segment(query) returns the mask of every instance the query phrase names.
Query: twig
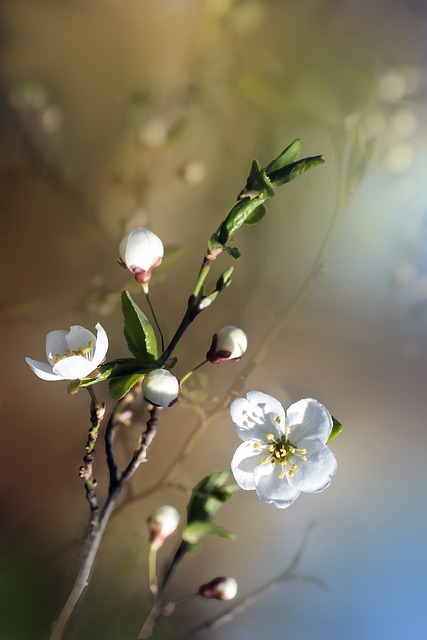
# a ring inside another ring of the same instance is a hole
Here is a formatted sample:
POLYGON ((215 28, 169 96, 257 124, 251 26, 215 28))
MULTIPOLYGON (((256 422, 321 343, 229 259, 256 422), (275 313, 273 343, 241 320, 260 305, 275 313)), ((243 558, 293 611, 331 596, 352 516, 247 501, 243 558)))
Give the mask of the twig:
POLYGON ((92 399, 90 407, 91 418, 91 426, 89 430, 85 456, 83 458, 83 464, 79 470, 79 475, 85 482, 86 495, 90 509, 90 516, 89 529, 94 530, 97 526, 99 514, 99 505, 96 491, 97 483, 93 476, 93 465, 95 453, 95 445, 98 437, 99 429, 105 413, 105 403, 98 403, 95 395, 92 389, 90 389, 90 394, 92 399))
POLYGON ((325 590, 328 590, 327 585, 319 578, 312 576, 304 576, 295 574, 294 572, 301 560, 310 535, 315 523, 311 523, 306 530, 300 545, 286 570, 277 576, 272 582, 268 582, 222 614, 205 622, 191 630, 188 635, 191 637, 200 634, 204 634, 210 631, 230 622, 256 602, 285 583, 291 580, 298 580, 314 584, 325 590))
POLYGON ((61 640, 66 626, 82 593, 87 585, 105 529, 124 485, 132 476, 140 464, 147 460, 147 450, 155 436, 159 420, 157 407, 152 407, 150 411, 150 418, 147 423, 145 431, 141 434, 139 444, 130 462, 117 481, 113 489, 111 489, 96 526, 88 532, 85 541, 85 551, 76 580, 68 598, 58 618, 52 626, 50 640, 61 640))

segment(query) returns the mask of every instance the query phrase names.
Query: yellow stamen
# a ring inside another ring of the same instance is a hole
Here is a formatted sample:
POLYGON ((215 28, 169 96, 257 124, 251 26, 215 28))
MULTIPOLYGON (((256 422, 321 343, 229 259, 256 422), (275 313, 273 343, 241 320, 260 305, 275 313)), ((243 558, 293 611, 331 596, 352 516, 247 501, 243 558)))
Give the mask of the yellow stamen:
POLYGON ((275 449, 274 445, 269 445, 268 450, 269 448, 269 451, 273 453, 275 450, 275 449))
POLYGON ((261 463, 264 464, 268 462, 268 459, 264 457, 263 459, 262 457, 261 463))
POLYGON ((268 441, 274 440, 274 435, 272 433, 268 433, 266 436, 268 441))
POLYGON ((289 435, 291 430, 290 427, 286 427, 285 430, 285 434, 288 435, 289 435))
POLYGON ((300 454, 305 455, 307 452, 305 448, 300 448, 299 451, 300 454))
POLYGON ((261 448, 259 443, 253 443, 253 449, 257 450, 261 448))
POLYGON ((285 471, 283 471, 279 473, 278 477, 281 479, 283 479, 285 476, 285 471))
POLYGON ((301 455, 301 460, 306 461, 307 460, 307 456, 303 455, 302 457, 301 455))
POLYGON ((288 477, 292 477, 294 476, 294 472, 293 470, 289 470, 288 475, 290 476, 288 477))
POLYGON ((278 416, 280 415, 276 416, 275 421, 277 424, 280 424, 281 420, 280 416, 278 416))
POLYGON ((297 468, 297 465, 296 464, 292 464, 292 469, 294 472, 297 468))

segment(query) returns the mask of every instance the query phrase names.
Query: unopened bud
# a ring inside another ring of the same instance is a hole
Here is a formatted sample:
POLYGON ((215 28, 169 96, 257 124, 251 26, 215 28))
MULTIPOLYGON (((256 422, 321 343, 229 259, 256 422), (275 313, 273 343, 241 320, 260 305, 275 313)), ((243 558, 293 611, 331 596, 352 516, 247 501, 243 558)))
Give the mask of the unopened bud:
POLYGON ((247 346, 247 338, 245 332, 240 328, 232 326, 226 326, 219 330, 213 337, 210 349, 206 355, 206 359, 215 364, 227 360, 240 360, 241 356, 246 352, 247 346))
POLYGON ((138 227, 123 237, 119 245, 120 263, 127 268, 134 274, 137 281, 142 284, 148 283, 152 275, 152 270, 162 262, 164 251, 163 243, 158 236, 148 229, 143 227, 138 227))
POLYGON ((167 505, 159 508, 147 519, 147 523, 150 535, 149 540, 152 547, 159 549, 167 538, 176 531, 180 520, 179 512, 172 506, 167 505))
POLYGON ((212 598, 223 601, 227 601, 231 600, 236 596, 238 587, 235 579, 230 577, 218 577, 207 583, 202 585, 199 590, 199 595, 210 600, 212 598))
POLYGON ((156 406, 166 407, 170 407, 177 401, 179 392, 179 383, 177 378, 166 369, 155 369, 146 375, 143 380, 142 389, 144 397, 147 401, 156 406))

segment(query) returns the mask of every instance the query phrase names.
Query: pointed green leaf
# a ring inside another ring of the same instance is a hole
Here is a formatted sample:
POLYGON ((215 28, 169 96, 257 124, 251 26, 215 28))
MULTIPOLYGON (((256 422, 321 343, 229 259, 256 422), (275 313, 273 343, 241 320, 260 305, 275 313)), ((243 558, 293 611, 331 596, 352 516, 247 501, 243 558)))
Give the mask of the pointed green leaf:
POLYGON ((313 157, 305 158, 290 164, 277 171, 273 171, 269 176, 273 185, 275 186, 279 186, 288 182, 296 178, 310 169, 324 164, 325 160, 322 156, 315 156, 313 157))
POLYGON ((214 535, 231 540, 233 540, 235 536, 231 532, 224 528, 211 522, 203 521, 194 521, 187 525, 182 534, 183 540, 192 544, 197 544, 201 539, 207 535, 214 535))
POLYGON ((266 199, 274 197, 274 190, 269 178, 266 173, 257 160, 253 160, 249 176, 245 187, 239 196, 239 200, 247 195, 252 198, 260 196, 266 199))
POLYGON ((187 524, 197 521, 211 521, 225 502, 229 500, 238 487, 235 483, 228 483, 229 471, 214 472, 207 476, 194 486, 190 500, 187 507, 187 524))
POLYGON ((231 267, 222 273, 218 280, 216 284, 215 291, 220 292, 222 291, 231 284, 231 277, 234 267, 231 267))
POLYGON ((246 226, 247 225, 253 225, 257 224, 263 220, 267 213, 267 209, 264 204, 261 204, 251 213, 245 221, 246 226))
POLYGON ((224 249, 227 254, 231 257, 236 260, 240 258, 241 257, 241 253, 237 247, 224 246, 224 249))
POLYGON ((140 373, 133 373, 120 378, 110 379, 108 387, 109 392, 112 398, 116 400, 119 400, 129 392, 134 386, 144 375, 140 373))
POLYGON ((124 332, 128 347, 132 354, 137 358, 145 362, 145 364, 152 364, 158 359, 158 352, 157 343, 154 331, 148 319, 132 298, 128 291, 123 291, 121 296, 122 300, 122 309, 125 323, 124 332))
POLYGON ((69 380, 67 385, 68 393, 71 395, 75 395, 78 391, 80 387, 81 385, 82 387, 82 382, 79 378, 74 380, 69 380))
POLYGON ((302 139, 295 139, 279 156, 269 163, 265 169, 266 174, 269 175, 273 172, 277 171, 294 162, 301 150, 302 146, 302 139))
POLYGON ((329 437, 327 441, 328 442, 329 442, 334 439, 341 433, 343 429, 343 425, 333 416, 332 417, 333 425, 330 436, 329 437))

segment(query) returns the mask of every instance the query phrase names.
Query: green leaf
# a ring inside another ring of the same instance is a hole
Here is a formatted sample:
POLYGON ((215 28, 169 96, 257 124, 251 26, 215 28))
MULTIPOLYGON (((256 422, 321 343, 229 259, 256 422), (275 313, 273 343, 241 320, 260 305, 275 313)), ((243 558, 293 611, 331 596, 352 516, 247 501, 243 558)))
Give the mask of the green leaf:
POLYGON ((267 213, 267 210, 264 204, 261 204, 249 215, 244 224, 249 225, 253 225, 257 224, 263 220, 267 213))
POLYGON ((125 323, 124 332, 128 347, 135 357, 145 362, 145 364, 152 364, 158 359, 158 350, 157 343, 154 331, 148 319, 132 298, 128 291, 123 291, 121 296, 122 302, 122 309, 125 323))
POLYGON ((237 247, 224 246, 224 249, 226 253, 236 260, 240 258, 241 257, 241 253, 237 247))
POLYGON ((195 521, 199 521, 210 522, 215 516, 224 503, 230 499, 232 495, 238 488, 237 484, 228 482, 229 472, 227 469, 226 471, 214 472, 207 476, 194 486, 192 491, 192 495, 187 507, 187 523, 188 525, 195 521))
POLYGON ((110 378, 115 378, 122 377, 129 374, 138 372, 142 374, 150 371, 156 367, 156 363, 147 366, 147 364, 143 361, 131 358, 124 358, 111 361, 104 364, 97 368, 95 373, 81 381, 81 387, 87 387, 96 384, 110 378))
POLYGON ((197 544, 201 539, 207 535, 214 535, 231 540, 232 540, 236 537, 231 532, 224 528, 211 522, 203 521, 194 521, 187 525, 182 534, 183 540, 191 544, 197 544))
POLYGON ((220 292, 222 291, 231 284, 231 277, 234 267, 231 267, 222 273, 218 280, 216 284, 215 291, 220 292))
POLYGON ((246 195, 252 198, 259 196, 263 197, 265 200, 273 197, 275 192, 268 176, 257 160, 253 160, 249 176, 248 176, 246 185, 239 196, 239 199, 244 198, 246 195))
POLYGON ((273 172, 277 171, 287 166, 295 161, 302 148, 302 139, 295 139, 279 156, 269 163, 265 169, 266 174, 269 175, 273 172))
POLYGON ((129 375, 114 379, 110 379, 108 387, 109 392, 112 398, 116 400, 119 400, 128 393, 143 376, 140 372, 136 373, 130 374, 129 375))
POLYGON ((324 164, 326 160, 321 156, 315 156, 313 157, 305 158, 290 164, 277 171, 273 171, 269 176, 273 185, 275 186, 279 186, 288 182, 296 178, 310 169, 324 164))
POLYGON ((74 380, 69 380, 67 386, 68 392, 70 395, 74 395, 78 392, 79 388, 82 386, 82 382, 80 379, 76 379, 74 380))
POLYGON ((256 198, 245 197, 237 202, 232 208, 223 222, 220 226, 217 233, 217 240, 223 245, 225 245, 235 232, 244 224, 246 220, 251 214, 265 199, 261 196, 254 197, 256 198))
POLYGON ((334 439, 341 433, 343 429, 343 425, 333 416, 332 417, 333 425, 330 436, 329 437, 327 441, 328 442, 329 442, 334 439))

